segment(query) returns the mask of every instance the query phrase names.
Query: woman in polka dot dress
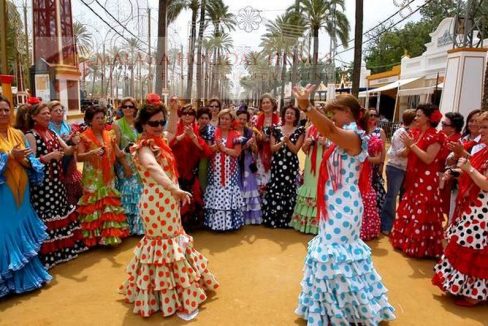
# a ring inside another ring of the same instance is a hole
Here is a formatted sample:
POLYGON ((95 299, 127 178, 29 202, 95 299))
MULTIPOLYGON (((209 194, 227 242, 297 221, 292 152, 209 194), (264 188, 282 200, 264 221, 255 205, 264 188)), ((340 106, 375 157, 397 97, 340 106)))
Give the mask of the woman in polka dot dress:
MULTIPOLYGON (((449 228, 447 233, 448 243, 440 260, 434 268, 435 273, 432 282, 444 291, 457 297, 456 304, 464 306, 471 306, 488 301, 488 147, 485 148, 473 155, 468 161, 464 158, 460 159, 458 165, 462 174, 459 181, 459 190, 454 221, 449 228)), ((484 112, 480 118, 481 142, 488 146, 488 113, 484 112)))
POLYGON ((386 193, 384 184, 385 184, 383 177, 383 169, 384 161, 386 154, 385 147, 386 139, 386 135, 383 129, 378 126, 378 119, 379 117, 377 111, 374 109, 368 109, 368 119, 367 123, 369 132, 367 133, 371 137, 375 137, 381 140, 381 155, 379 159, 374 162, 369 162, 372 163, 372 186, 375 191, 376 195, 376 203, 378 214, 380 214, 385 201, 386 193))
POLYGON ((383 140, 371 134, 368 143, 368 153, 369 155, 367 159, 362 165, 360 179, 360 188, 362 201, 364 208, 360 236, 363 241, 368 241, 378 237, 380 233, 381 223, 377 203, 377 195, 373 185, 373 178, 374 166, 382 162, 383 140))
POLYGON ((318 223, 316 207, 316 197, 318 174, 324 152, 330 145, 324 137, 319 134, 317 129, 313 124, 307 130, 302 150, 306 155, 304 173, 304 184, 298 188, 296 203, 290 224, 295 230, 305 233, 318 234, 318 223))
POLYGON ((297 127, 299 120, 300 113, 297 107, 289 106, 283 110, 282 118, 283 126, 273 128, 271 140, 271 147, 273 154, 271 166, 271 176, 263 202, 263 225, 275 228, 288 228, 290 223, 295 205, 297 193, 297 185, 296 181, 299 170, 299 163, 297 154, 303 144, 305 130, 302 126, 297 127))
MULTIPOLYGON (((134 252, 134 256, 127 267, 129 277, 119 289, 127 301, 134 304, 133 312, 146 318, 160 310, 165 317, 176 313, 185 320, 193 319, 198 312, 198 306, 206 300, 205 290, 214 290, 219 286, 213 275, 208 271, 206 258, 193 248, 193 238, 185 233, 180 221, 180 202, 187 203, 192 195, 179 188, 175 158, 170 148, 162 137, 163 127, 166 123, 166 109, 161 105, 146 105, 140 110, 136 126, 143 136, 131 150, 133 154, 136 166, 142 178, 144 187, 139 206, 146 232, 145 236, 140 240, 134 252)), ((169 131, 174 135, 176 123, 170 123, 169 131)), ((175 110, 170 116, 176 116, 175 110)))
POLYGON ((75 205, 68 204, 66 189, 61 180, 62 176, 62 159, 65 154, 69 155, 73 154, 74 146, 67 146, 61 138, 48 128, 51 117, 50 108, 45 104, 38 104, 31 108, 27 115, 27 123, 32 129, 25 134, 34 155, 45 165, 43 183, 31 186, 31 202, 38 215, 47 226, 48 237, 42 245, 39 256, 46 268, 50 268, 59 263, 68 261, 78 256, 79 253, 88 249, 84 245, 75 205))
POLYGON ((115 188, 115 174, 114 167, 117 155, 120 160, 124 159, 124 154, 119 151, 113 132, 105 130, 105 121, 106 109, 98 105, 94 105, 87 108, 85 112, 85 121, 91 126, 82 133, 78 151, 77 160, 83 162, 83 194, 78 203, 78 212, 85 243, 89 247, 100 245, 116 245, 121 243, 122 239, 129 235, 129 226, 121 203, 120 194, 115 188))
POLYGON ((294 92, 300 107, 323 135, 333 143, 325 153, 320 170, 317 195, 320 218, 318 235, 309 242, 307 255, 305 259, 304 275, 301 285, 302 289, 296 313, 307 320, 307 325, 348 325, 352 324, 371 325, 378 325, 381 321, 394 319, 393 308, 387 301, 386 290, 372 264, 370 248, 359 238, 363 208, 358 183, 361 165, 367 157, 367 148, 368 138, 363 131, 359 130, 355 122, 359 119, 361 108, 357 100, 352 95, 340 95, 328 104, 325 110, 333 112, 334 123, 310 105, 309 96, 315 87, 308 85, 304 91, 295 87, 294 92))
POLYGON ((443 116, 435 106, 424 104, 417 108, 415 121, 417 125, 418 131, 412 138, 406 132, 402 136, 402 140, 409 149, 407 170, 405 181, 405 193, 399 205, 390 240, 394 248, 403 251, 406 255, 419 258, 428 257, 439 257, 442 251, 443 227, 442 229, 443 216, 439 186, 438 172, 443 168, 444 162, 439 159, 439 153, 445 137, 443 133, 439 133, 435 128, 443 116))
POLYGON ((244 222, 243 208, 244 204, 238 182, 239 175, 238 162, 238 158, 241 152, 241 147, 239 134, 232 127, 235 117, 231 110, 226 109, 219 112, 219 124, 215 134, 215 144, 211 146, 211 150, 215 153, 211 158, 209 170, 209 182, 207 186, 204 198, 205 206, 205 226, 215 231, 223 231, 236 230, 243 226, 244 222))

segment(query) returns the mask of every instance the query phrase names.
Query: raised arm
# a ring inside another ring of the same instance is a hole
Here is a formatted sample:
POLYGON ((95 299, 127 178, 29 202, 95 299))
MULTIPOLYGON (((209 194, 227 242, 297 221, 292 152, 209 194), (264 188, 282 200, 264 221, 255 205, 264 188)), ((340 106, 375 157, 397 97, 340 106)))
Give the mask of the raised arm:
POLYGON ((361 151, 361 145, 360 140, 356 133, 352 131, 344 130, 335 126, 334 122, 318 111, 310 104, 309 97, 310 95, 316 87, 315 85, 310 85, 309 83, 303 91, 298 89, 295 85, 294 90, 294 94, 298 102, 299 108, 307 114, 307 116, 316 127, 322 135, 331 140, 331 141, 351 155, 358 155, 361 151))

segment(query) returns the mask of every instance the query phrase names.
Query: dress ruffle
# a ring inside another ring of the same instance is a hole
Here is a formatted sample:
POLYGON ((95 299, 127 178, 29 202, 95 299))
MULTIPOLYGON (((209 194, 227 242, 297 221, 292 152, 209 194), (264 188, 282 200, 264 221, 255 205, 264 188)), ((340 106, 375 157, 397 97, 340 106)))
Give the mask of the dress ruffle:
POLYGON ((205 290, 215 290, 219 285, 215 278, 207 269, 208 262, 206 258, 193 248, 193 239, 184 233, 173 238, 152 238, 144 237, 137 246, 134 252, 134 256, 127 268, 129 278, 120 288, 120 292, 124 295, 127 302, 134 303, 133 312, 147 318, 154 313, 160 311, 166 317, 178 312, 189 314, 196 310, 200 304, 206 300, 205 290))
POLYGON ((232 185, 222 189, 220 184, 208 184, 205 195, 205 220, 204 225, 215 231, 220 231, 237 230, 244 225, 242 208, 244 204, 242 198, 239 187, 237 185, 233 186, 232 185), (223 194, 225 196, 219 196, 219 194, 223 194))
POLYGON ((126 217, 119 198, 119 194, 115 189, 108 187, 100 187, 96 192, 92 193, 85 192, 78 203, 78 213, 84 239, 86 246, 91 247, 98 244, 103 245, 116 245, 121 243, 121 239, 129 236, 129 231, 126 217))
MULTIPOLYGON (((138 206, 143 187, 140 180, 139 176, 135 174, 128 178, 124 177, 122 172, 118 171, 118 177, 115 184, 117 189, 121 195, 121 201, 128 222, 131 235, 142 235, 145 233, 144 228, 142 221, 140 217, 139 210, 138 206)), ((118 170, 122 167, 117 166, 118 170)))
POLYGON ((381 282, 381 278, 375 271, 370 258, 370 249, 361 241, 350 245, 348 244, 343 245, 334 243, 328 244, 323 243, 321 236, 317 236, 309 244, 308 253, 305 260, 305 266, 304 277, 301 283, 302 291, 299 297, 299 303, 296 313, 307 320, 307 325, 348 325, 352 323, 361 323, 361 325, 378 325, 381 321, 394 319, 394 309, 388 302, 386 296, 387 291, 381 282))
POLYGON ((319 229, 317 215, 317 191, 316 187, 311 187, 303 185, 297 190, 297 195, 296 204, 290 225, 294 229, 301 232, 311 234, 317 234, 319 229))
POLYGON ((440 257, 443 251, 442 245, 443 233, 442 223, 443 217, 439 201, 430 201, 427 195, 413 189, 403 197, 399 206, 390 241, 393 247, 400 250, 409 256, 418 258, 431 257, 440 257))
MULTIPOLYGON (((71 206, 69 211, 65 212, 65 216, 53 215, 49 218, 42 218, 47 228, 48 237, 43 243, 39 254, 42 262, 48 270, 59 263, 66 262, 77 257, 79 253, 86 251, 88 249, 83 242, 83 237, 78 220, 78 214, 75 207, 71 206)), ((54 213, 52 212, 43 212, 46 213, 54 213)))
POLYGON ((44 225, 31 208, 26 210, 21 222, 15 226, 15 230, 3 230, 2 240, 0 243, 0 274, 0 298, 11 292, 17 293, 21 293, 33 290, 41 287, 45 283, 49 282, 52 278, 40 262, 38 255, 42 242, 47 238, 44 225))
POLYGON ((244 220, 244 224, 248 225, 251 224, 262 224, 262 214, 261 209, 260 196, 258 190, 245 191, 242 191, 241 193, 244 204, 243 209, 244 220))

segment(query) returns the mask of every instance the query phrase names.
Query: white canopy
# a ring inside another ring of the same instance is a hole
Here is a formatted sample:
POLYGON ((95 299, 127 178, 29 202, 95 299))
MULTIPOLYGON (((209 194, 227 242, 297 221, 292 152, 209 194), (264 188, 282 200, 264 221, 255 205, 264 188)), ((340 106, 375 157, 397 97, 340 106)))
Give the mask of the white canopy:
POLYGON ((400 87, 408 84, 418 80, 422 78, 424 78, 424 76, 420 77, 403 79, 385 85, 378 88, 373 89, 365 91, 359 93, 359 97, 366 97, 370 94, 377 93, 381 93, 381 92, 397 88, 401 88, 400 87))
MULTIPOLYGON (((407 96, 420 95, 433 94, 436 89, 435 85, 431 86, 423 87, 407 89, 402 89, 398 91, 398 96, 407 96)), ((437 85, 437 90, 442 90, 444 83, 440 83, 442 84, 437 85)))

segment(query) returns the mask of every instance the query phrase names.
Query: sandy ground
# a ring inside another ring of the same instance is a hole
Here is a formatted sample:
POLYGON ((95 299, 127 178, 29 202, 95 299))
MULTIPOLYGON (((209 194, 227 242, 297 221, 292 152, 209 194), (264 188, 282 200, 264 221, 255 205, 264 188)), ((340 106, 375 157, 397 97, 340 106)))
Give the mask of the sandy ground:
MULTIPOLYGON (((194 321, 185 322, 176 317, 164 318, 157 313, 146 320, 132 313, 132 307, 123 301, 117 290, 126 277, 125 267, 139 238, 130 238, 117 248, 99 248, 83 254, 73 261, 57 266, 51 270, 54 279, 46 288, 27 294, 10 296, 0 301, 0 325, 184 325, 306 325, 294 313, 299 291, 306 246, 311 237, 292 230, 273 230, 258 226, 247 226, 237 232, 227 233, 215 233, 200 231, 193 234, 196 248, 209 258, 209 269, 217 276, 221 286, 200 309, 200 313, 194 321)), ((386 236, 368 243, 372 247, 375 265, 389 291, 389 300, 396 310, 397 320, 384 325, 488 325, 488 305, 471 308, 458 307, 430 282, 434 261, 409 259, 391 249, 386 236)))

